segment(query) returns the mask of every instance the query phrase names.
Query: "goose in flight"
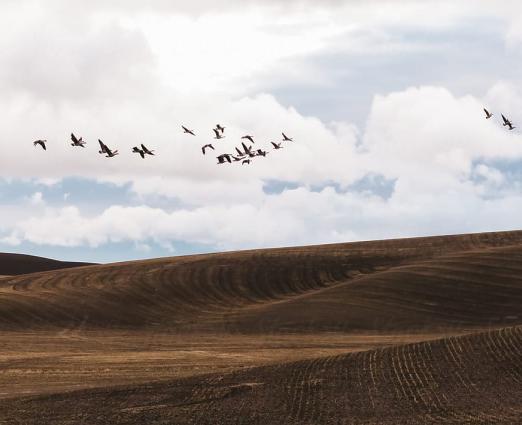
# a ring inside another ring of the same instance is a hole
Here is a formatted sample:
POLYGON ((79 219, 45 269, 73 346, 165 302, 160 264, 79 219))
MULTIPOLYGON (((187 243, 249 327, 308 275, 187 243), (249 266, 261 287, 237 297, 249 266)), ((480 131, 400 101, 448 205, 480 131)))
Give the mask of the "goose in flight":
POLYGON ((213 138, 217 139, 221 139, 225 137, 226 136, 223 136, 221 132, 217 129, 213 129, 214 133, 215 133, 215 137, 213 138))
POLYGON ((508 119, 502 114, 501 113, 503 121, 503 126, 508 126, 509 130, 513 130, 515 128, 512 124, 512 122, 508 119))
POLYGON ((208 144, 204 145, 201 149, 204 156, 205 154, 205 152, 207 148, 209 148, 213 150, 215 150, 215 149, 212 144, 208 144))
POLYGON ((222 154, 217 157, 218 161, 218 164, 224 164, 226 162, 231 163, 231 158, 229 154, 222 154))
POLYGON ((271 142, 271 143, 273 146, 275 150, 282 149, 283 147, 282 148, 281 143, 279 143, 271 142))
POLYGON ((102 154, 103 154, 107 153, 108 149, 108 148, 99 138, 98 140, 100 147, 99 153, 102 154))
POLYGON ((293 139, 288 137, 288 135, 287 137, 283 131, 282 135, 283 137, 283 141, 293 141, 293 139))
POLYGON ((222 133, 223 135, 225 128, 226 127, 224 127, 219 124, 217 124, 216 127, 216 129, 222 133))
POLYGON ((195 132, 194 134, 193 130, 191 130, 182 125, 182 130, 183 128, 184 133, 190 134, 194 136, 195 136, 195 132))
POLYGON ((44 149, 42 150, 46 150, 46 144, 47 140, 37 140, 33 142, 33 144, 35 147, 39 145, 44 149))
POLYGON ((145 152, 141 149, 135 146, 135 147, 132 148, 132 152, 137 153, 139 153, 142 159, 143 158, 144 160, 145 156, 145 152))
POLYGON ((145 148, 144 144, 141 144, 141 149, 144 153, 145 154, 150 155, 154 155, 154 150, 149 150, 146 146, 145 148))
POLYGON ((256 152, 256 156, 261 156, 266 157, 267 153, 268 152, 261 150, 263 149, 258 149, 256 152))
POLYGON ((250 141, 251 143, 255 143, 253 137, 254 136, 248 135, 244 135, 246 136, 242 136, 241 139, 246 139, 250 141))
POLYGON ((484 111, 486 115, 486 119, 487 119, 491 118, 494 114, 489 112, 486 108, 483 108, 484 111))
POLYGON ((242 165, 249 164, 251 163, 251 160, 250 159, 246 159, 242 161, 242 165))
POLYGON ((247 147, 242 141, 242 146, 244 150, 244 154, 245 156, 248 155, 250 157, 254 157, 255 155, 255 154, 251 149, 253 148, 249 147, 247 147))
POLYGON ((100 149, 99 153, 102 154, 106 154, 106 156, 107 158, 116 156, 117 154, 118 156, 118 150, 115 150, 113 151, 99 139, 98 140, 98 141, 100 145, 100 149))
POLYGON ((86 142, 84 141, 83 140, 81 136, 79 139, 72 133, 71 134, 71 139, 72 141, 71 146, 78 146, 85 147, 86 142))

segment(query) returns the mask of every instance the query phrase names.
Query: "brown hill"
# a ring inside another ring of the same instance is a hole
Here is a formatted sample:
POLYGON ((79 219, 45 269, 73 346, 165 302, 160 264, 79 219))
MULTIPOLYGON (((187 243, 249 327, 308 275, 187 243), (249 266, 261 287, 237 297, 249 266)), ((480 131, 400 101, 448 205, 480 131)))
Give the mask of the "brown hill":
POLYGON ((78 267, 81 266, 89 265, 92 263, 72 262, 59 261, 47 258, 22 254, 6 253, 0 253, 0 276, 4 276, 19 275, 31 273, 78 267))
POLYGON ((235 252, 149 260, 48 271, 0 279, 0 423, 110 423, 121 424, 162 423, 282 423, 317 424, 518 423, 522 360, 520 356, 522 325, 522 231, 235 252))
POLYGON ((52 327, 123 328, 161 327, 179 331, 209 329, 222 331, 343 330, 397 328, 407 329, 428 326, 481 326, 492 323, 499 325, 517 323, 522 300, 518 296, 520 251, 522 247, 522 231, 484 234, 419 238, 189 256, 68 269, 9 278, 0 281, 0 328, 7 329, 52 327))
POLYGON ((522 366, 521 362, 522 332, 520 326, 482 333, 350 354, 256 368, 225 374, 216 374, 151 384, 88 390, 0 402, 0 420, 4 423, 51 424, 146 424, 377 424, 381 425, 404 424, 516 424, 522 417, 522 366))

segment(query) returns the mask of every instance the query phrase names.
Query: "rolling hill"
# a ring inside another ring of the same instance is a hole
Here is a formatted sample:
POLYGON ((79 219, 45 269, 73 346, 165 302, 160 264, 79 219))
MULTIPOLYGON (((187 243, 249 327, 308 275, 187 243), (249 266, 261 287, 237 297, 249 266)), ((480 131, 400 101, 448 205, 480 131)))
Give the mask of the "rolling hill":
POLYGON ((0 357, 0 423, 12 423, 106 423, 136 424, 143 423, 279 423, 320 424, 514 423, 521 417, 522 319, 522 231, 516 231, 233 252, 166 258, 45 271, 0 278, 0 327, 2 334, 0 357))

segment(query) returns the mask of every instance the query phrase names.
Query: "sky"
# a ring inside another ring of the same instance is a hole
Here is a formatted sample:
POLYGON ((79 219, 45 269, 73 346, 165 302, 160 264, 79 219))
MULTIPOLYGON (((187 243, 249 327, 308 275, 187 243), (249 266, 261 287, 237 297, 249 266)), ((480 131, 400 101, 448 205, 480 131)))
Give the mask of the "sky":
POLYGON ((0 3, 0 165, 0 251, 25 253, 67 260, 107 262, 217 251, 515 229, 522 229, 522 2, 492 1, 330 0, 319 2, 304 0, 125 1, 7 0, 0 3), (234 150, 245 134, 255 135, 255 148, 267 149, 268 155, 249 164, 217 165, 216 155, 234 150), (121 154, 108 159, 98 153, 98 137, 121 154), (142 159, 130 150, 143 142, 156 154, 142 159), (71 131, 88 142, 85 148, 69 146, 71 131), (213 140, 212 130, 218 122, 225 127, 225 139, 213 140), (283 132, 294 139, 275 152, 270 142, 281 142, 283 132), (517 126, 512 132, 502 125, 502 112, 517 126), (35 139, 47 139, 47 152, 32 145, 35 139), (202 156, 201 145, 212 143, 217 150, 202 156), (193 129, 197 136, 182 133, 181 124, 193 129), (495 114, 486 121, 483 106, 495 114))

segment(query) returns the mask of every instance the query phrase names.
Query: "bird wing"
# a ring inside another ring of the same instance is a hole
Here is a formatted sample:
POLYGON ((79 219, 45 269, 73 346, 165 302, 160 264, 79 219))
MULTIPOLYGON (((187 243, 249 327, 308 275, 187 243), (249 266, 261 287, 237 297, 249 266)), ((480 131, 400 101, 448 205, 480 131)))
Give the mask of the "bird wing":
POLYGON ((213 129, 214 132, 216 136, 217 137, 221 136, 219 135, 219 131, 217 129, 213 129))
POLYGON ((71 135, 71 139, 74 143, 78 143, 78 139, 76 137, 72 132, 71 135))
POLYGON ((145 144, 141 144, 141 147, 144 152, 146 153, 150 152, 148 150, 144 145, 145 144))
POLYGON ((107 146, 99 139, 98 140, 98 141, 100 145, 101 151, 107 153, 108 153, 109 150, 107 146))
POLYGON ((505 124, 506 122, 507 124, 508 120, 502 113, 501 115, 505 124))

